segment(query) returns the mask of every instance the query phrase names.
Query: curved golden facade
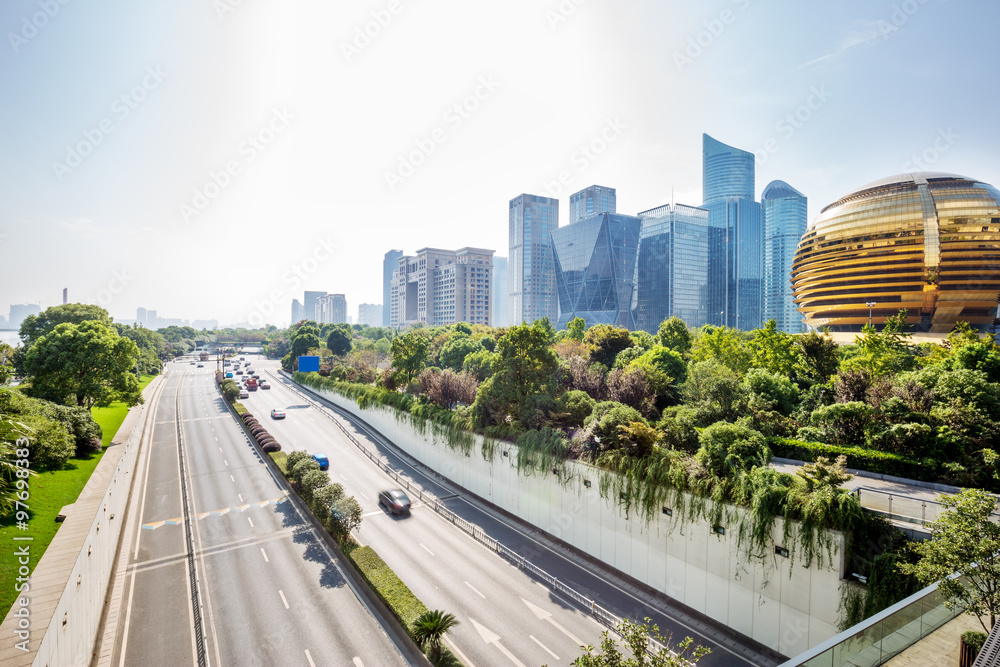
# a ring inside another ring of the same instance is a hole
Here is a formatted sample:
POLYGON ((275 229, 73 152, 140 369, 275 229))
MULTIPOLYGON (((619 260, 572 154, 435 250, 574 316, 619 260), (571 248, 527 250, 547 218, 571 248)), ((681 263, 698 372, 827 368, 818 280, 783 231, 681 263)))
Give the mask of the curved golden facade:
POLYGON ((985 331, 995 318, 1000 289, 1000 191, 989 185, 957 175, 924 172, 891 177, 873 182, 827 206, 805 231, 797 249, 791 275, 795 303, 810 328, 830 327, 832 331, 859 331, 870 320, 878 326, 901 309, 908 309, 907 322, 919 331, 945 333, 961 320, 985 331))

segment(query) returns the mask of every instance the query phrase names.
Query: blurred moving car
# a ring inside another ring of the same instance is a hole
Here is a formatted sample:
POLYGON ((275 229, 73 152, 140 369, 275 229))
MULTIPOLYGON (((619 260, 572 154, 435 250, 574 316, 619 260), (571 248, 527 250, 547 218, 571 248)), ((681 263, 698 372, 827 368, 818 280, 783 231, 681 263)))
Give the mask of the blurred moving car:
POLYGON ((272 409, 270 415, 272 419, 286 419, 286 414, 284 411, 276 409, 272 409))
POLYGON ((407 495, 400 489, 384 490, 379 493, 379 504, 384 505, 389 512, 394 515, 408 513, 410 510, 411 502, 407 495))

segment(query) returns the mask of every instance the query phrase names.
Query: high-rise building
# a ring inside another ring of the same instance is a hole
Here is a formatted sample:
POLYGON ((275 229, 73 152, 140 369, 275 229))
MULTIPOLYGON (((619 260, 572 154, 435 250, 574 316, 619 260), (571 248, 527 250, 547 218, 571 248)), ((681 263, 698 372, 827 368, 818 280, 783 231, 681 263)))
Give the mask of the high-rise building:
POLYGON ((703 138, 703 186, 704 208, 709 210, 708 295, 708 319, 711 324, 749 330, 762 325, 762 286, 763 260, 760 204, 754 201, 755 165, 753 153, 726 145, 705 134, 703 138))
POLYGON ((157 310, 147 310, 146 328, 153 330, 159 330, 157 329, 162 328, 159 320, 157 310))
POLYGON ((18 330, 23 322, 28 316, 40 314, 41 310, 40 304, 12 304, 10 307, 9 328, 18 330))
POLYGON ((573 224, 580 220, 599 213, 616 213, 616 189, 597 185, 592 185, 575 193, 570 196, 570 211, 569 224, 573 224))
POLYGON ((709 214, 708 209, 677 204, 661 206, 638 214, 642 220, 636 264, 635 289, 633 303, 636 328, 655 334, 662 320, 673 316, 680 317, 690 328, 707 324, 709 214))
POLYGON ((291 306, 291 324, 293 325, 304 319, 303 312, 303 304, 297 299, 293 299, 291 306))
POLYGON ((559 313, 556 328, 561 330, 571 320, 577 317, 584 318, 588 327, 597 324, 610 324, 631 330, 635 329, 632 311, 636 257, 642 220, 638 217, 609 213, 599 213, 550 232, 554 254, 559 313))
POLYGON ((316 322, 320 324, 340 324, 348 322, 346 298, 344 294, 326 294, 316 299, 316 322))
POLYGON ((508 327, 508 259, 504 257, 493 256, 492 294, 492 317, 491 326, 496 327, 508 327))
POLYGON ((68 288, 63 288, 62 295, 62 304, 65 305, 68 303, 68 288))
POLYGON ((764 242, 763 251, 763 321, 774 319, 779 330, 789 333, 801 333, 805 328, 804 319, 797 309, 793 299, 791 272, 796 250, 807 225, 807 198, 782 180, 775 180, 766 186, 761 197, 764 242))
POLYGON ((357 323, 359 324, 377 327, 383 326, 383 304, 370 304, 364 303, 359 305, 357 323))
POLYGON ((394 249, 385 253, 383 261, 383 284, 382 321, 384 326, 388 326, 391 319, 390 306, 391 299, 390 295, 394 281, 393 275, 399 266, 399 260, 403 255, 403 251, 394 249))
POLYGON ((556 293, 554 259, 549 235, 558 228, 558 200, 538 195, 522 194, 509 201, 509 271, 508 275, 509 305, 508 325, 515 325, 547 317, 553 322, 557 321, 558 309, 556 293))
POLYGON ((136 323, 141 326, 146 326, 146 324, 148 317, 146 308, 142 307, 138 307, 136 313, 136 323))
POLYGON ((491 286, 493 250, 474 248, 462 248, 456 251, 428 248, 422 248, 413 256, 404 256, 399 259, 399 265, 394 274, 395 282, 390 296, 392 300, 390 311, 393 317, 389 326, 404 326, 420 322, 433 325, 443 325, 461 322, 491 325, 491 286))
POLYGON ((303 303, 303 319, 319 322, 319 314, 316 308, 318 299, 327 294, 325 291, 305 291, 303 303))

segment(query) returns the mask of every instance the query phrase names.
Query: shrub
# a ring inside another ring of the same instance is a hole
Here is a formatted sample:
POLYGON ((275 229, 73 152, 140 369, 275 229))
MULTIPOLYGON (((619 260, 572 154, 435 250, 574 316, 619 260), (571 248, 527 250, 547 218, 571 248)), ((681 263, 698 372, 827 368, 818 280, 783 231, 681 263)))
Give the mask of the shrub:
POLYGON ((699 444, 699 436, 696 426, 697 425, 695 411, 685 406, 679 406, 664 411, 658 426, 662 433, 661 445, 669 448, 693 452, 697 451, 699 444))
POLYGON ((562 421, 566 424, 572 426, 582 426, 587 417, 592 413, 596 402, 589 394, 580 390, 569 390, 559 395, 555 402, 555 412, 566 416, 562 421))
POLYGON ((272 441, 262 445, 262 449, 265 453, 269 453, 281 451, 281 445, 276 442, 272 441))
POLYGON ((978 655, 987 638, 986 633, 977 631, 966 631, 961 635, 962 641, 965 645, 974 649, 978 655))
POLYGON ((297 460, 293 463, 291 459, 293 455, 289 455, 288 468, 289 466, 289 478, 293 483, 300 484, 304 476, 311 471, 319 471, 319 464, 311 456, 307 454, 305 459, 297 460))
POLYGON ((762 434, 744 425, 719 422, 704 429, 699 438, 701 445, 696 457, 699 463, 719 477, 724 477, 748 471, 757 467, 765 466, 770 462, 772 455, 766 440, 762 434))
POLYGON ((602 450, 621 447, 622 443, 620 437, 619 426, 626 426, 633 422, 640 422, 645 423, 641 414, 635 408, 611 401, 606 401, 596 404, 591 415, 585 421, 585 427, 590 428, 600 440, 602 450))
POLYGON ((101 444, 102 432, 101 428, 93 418, 91 412, 86 408, 78 406, 67 406, 49 403, 47 412, 53 418, 61 422, 66 428, 74 440, 76 455, 82 455, 88 453, 101 451, 101 444))
POLYGON ((405 627, 409 628, 414 620, 427 610, 426 606, 420 601, 385 563, 371 547, 365 546, 348 549, 347 554, 361 574, 380 598, 389 608, 405 627))
POLYGON ((770 443, 771 449, 776 456, 798 460, 813 461, 821 455, 833 459, 841 455, 847 456, 847 467, 881 474, 885 474, 925 481, 934 481, 937 477, 936 467, 931 460, 920 461, 898 454, 853 446, 841 446, 783 438, 773 438, 770 443))
POLYGON ((330 485, 330 480, 327 474, 321 471, 317 463, 315 468, 310 469, 300 476, 299 490, 306 503, 312 506, 315 495, 321 488, 330 485))
POLYGON ((750 394, 755 395, 769 402, 777 412, 785 416, 790 416, 798 404, 799 392, 797 386, 786 377, 758 368, 748 371, 743 380, 743 386, 750 394))
POLYGON ((303 450, 296 450, 287 454, 286 459, 286 464, 289 475, 297 464, 304 460, 312 460, 311 454, 303 450))

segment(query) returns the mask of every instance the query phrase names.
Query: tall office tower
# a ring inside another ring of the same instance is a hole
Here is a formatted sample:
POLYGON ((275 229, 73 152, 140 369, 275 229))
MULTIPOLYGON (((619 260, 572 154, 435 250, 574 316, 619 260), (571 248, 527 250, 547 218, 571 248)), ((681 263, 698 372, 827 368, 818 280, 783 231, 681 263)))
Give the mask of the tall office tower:
POLYGON ((293 299, 291 305, 291 324, 293 325, 297 323, 303 319, 303 306, 301 302, 297 299, 293 299))
POLYGON ((62 292, 62 304, 65 305, 68 303, 68 288, 64 288, 62 292))
POLYGON ((508 280, 509 298, 508 325, 514 325, 533 322, 544 317, 555 323, 558 315, 553 254, 549 234, 558 228, 558 200, 538 195, 522 194, 509 201, 509 267, 508 280))
POLYGON ((404 326, 420 322, 432 325, 443 325, 463 322, 491 325, 491 283, 493 250, 474 248, 462 248, 456 251, 428 248, 417 250, 416 256, 404 256, 399 259, 399 267, 394 273, 395 282, 391 296, 392 326, 404 326))
POLYGON ((304 291, 303 310, 303 319, 319 322, 319 314, 317 310, 317 302, 319 298, 328 294, 324 291, 304 291))
POLYGON ((663 320, 673 316, 679 317, 690 327, 702 326, 707 322, 709 213, 708 209, 677 204, 673 206, 667 204, 638 214, 642 220, 636 264, 635 293, 633 300, 636 328, 655 334, 663 320))
POLYGON ((491 327, 506 327, 508 323, 508 259, 504 257, 493 256, 492 295, 492 316, 491 327))
POLYGON ((383 304, 370 304, 364 303, 359 305, 357 323, 374 327, 379 327, 383 326, 383 322, 382 318, 383 312, 383 304))
POLYGON ((138 307, 136 313, 136 323, 141 326, 145 326, 148 318, 147 312, 146 308, 138 307))
POLYGON ((559 312, 556 328, 562 330, 571 319, 583 317, 588 327, 597 324, 610 324, 631 330, 635 329, 632 309, 637 251, 642 220, 638 217, 607 213, 598 213, 551 232, 554 255, 559 312))
POLYGON ((315 307, 317 314, 316 321, 320 324, 338 324, 347 323, 347 304, 345 294, 327 294, 317 298, 315 307))
POLYGON ((775 180, 766 186, 762 194, 763 234, 764 239, 763 260, 763 321, 774 319, 779 330, 789 333, 802 333, 805 329, 804 318, 798 311, 793 300, 791 274, 794 257, 800 240, 807 227, 807 198, 782 180, 775 180))
POLYGON ((704 133, 703 138, 703 207, 709 210, 708 294, 708 323, 750 330, 762 325, 762 288, 763 260, 760 204, 754 201, 755 165, 754 154, 723 144, 704 133))
POLYGON ((383 261, 383 297, 382 308, 383 306, 382 321, 384 326, 389 326, 392 318, 390 310, 391 302, 391 291, 393 283, 393 272, 399 268, 399 260, 403 255, 403 251, 394 249, 385 253, 383 261))
POLYGON ((569 224, 573 224, 578 221, 598 213, 616 213, 616 189, 597 185, 593 185, 570 195, 570 211, 569 224))
POLYGON ((159 319, 158 314, 156 310, 147 310, 146 328, 150 329, 154 331, 161 328, 159 319))

